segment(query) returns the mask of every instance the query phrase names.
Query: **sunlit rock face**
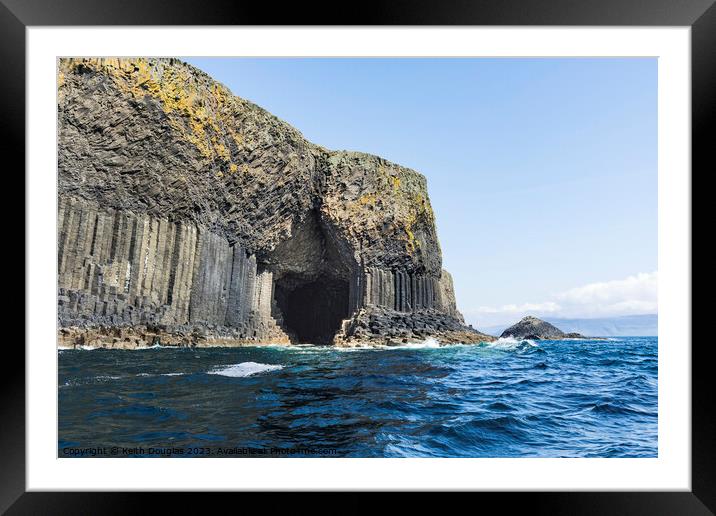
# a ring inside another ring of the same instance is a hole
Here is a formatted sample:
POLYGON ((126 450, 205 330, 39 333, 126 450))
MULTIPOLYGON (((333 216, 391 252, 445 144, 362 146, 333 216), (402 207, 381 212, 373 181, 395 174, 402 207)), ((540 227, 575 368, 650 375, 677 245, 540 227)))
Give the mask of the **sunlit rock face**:
POLYGON ((526 316, 517 323, 504 330, 500 337, 505 338, 510 338, 536 340, 555 340, 579 338, 587 338, 578 333, 565 333, 553 325, 536 317, 530 316, 526 316))
POLYGON ((370 154, 330 151, 306 141, 298 131, 257 106, 238 97, 200 71, 176 59, 62 59, 58 73, 59 171, 58 251, 60 344, 65 346, 222 345, 279 342, 333 344, 391 343, 434 337, 449 341, 490 340, 464 325, 455 303, 451 277, 441 269, 441 254, 424 176, 370 154))

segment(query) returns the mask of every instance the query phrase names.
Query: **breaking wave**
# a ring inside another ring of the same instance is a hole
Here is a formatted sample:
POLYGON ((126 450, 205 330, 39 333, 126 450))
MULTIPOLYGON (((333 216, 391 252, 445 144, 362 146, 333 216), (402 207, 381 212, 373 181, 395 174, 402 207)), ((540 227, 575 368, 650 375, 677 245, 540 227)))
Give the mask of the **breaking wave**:
POLYGON ((383 346, 380 348, 395 349, 434 349, 446 346, 442 344, 434 337, 429 337, 420 342, 409 342, 401 345, 393 346, 383 346))
POLYGON ((208 374, 225 376, 230 377, 246 377, 265 372, 283 369, 282 365, 265 364, 253 362, 242 362, 242 363, 221 367, 208 372, 208 374))
POLYGON ((536 343, 532 340, 526 339, 517 339, 513 337, 501 337, 495 341, 486 344, 487 347, 505 349, 522 349, 526 346, 538 347, 536 343))

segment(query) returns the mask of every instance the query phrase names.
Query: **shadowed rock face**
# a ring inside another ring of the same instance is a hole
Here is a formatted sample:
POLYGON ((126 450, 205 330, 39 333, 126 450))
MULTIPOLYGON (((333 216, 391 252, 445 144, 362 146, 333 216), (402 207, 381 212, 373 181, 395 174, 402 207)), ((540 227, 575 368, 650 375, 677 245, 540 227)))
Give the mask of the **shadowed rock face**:
POLYGON ((198 69, 174 59, 62 59, 58 77, 58 150, 59 188, 58 237, 60 342, 64 345, 103 345, 126 347, 155 343, 182 345, 233 345, 249 342, 312 342, 345 344, 386 341, 386 325, 362 326, 361 321, 400 314, 395 320, 404 339, 461 333, 476 340, 490 339, 465 326, 455 304, 451 277, 441 269, 441 255, 425 178, 414 171, 367 154, 330 151, 306 141, 298 131, 252 103, 235 96, 198 69))
POLYGON ((514 325, 504 330, 501 336, 503 338, 510 337, 518 339, 543 340, 559 340, 567 338, 585 338, 577 333, 565 333, 560 330, 551 324, 535 317, 527 316, 514 325))

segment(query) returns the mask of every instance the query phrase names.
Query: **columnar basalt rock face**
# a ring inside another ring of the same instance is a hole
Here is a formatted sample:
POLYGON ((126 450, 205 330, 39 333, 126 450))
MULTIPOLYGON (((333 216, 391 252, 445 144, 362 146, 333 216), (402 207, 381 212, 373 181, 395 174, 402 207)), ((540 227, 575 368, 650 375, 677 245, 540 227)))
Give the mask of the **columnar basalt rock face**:
POLYGON ((433 336, 470 341, 490 340, 464 325, 455 304, 451 277, 441 269, 440 249, 424 176, 369 154, 329 151, 306 141, 299 132, 253 104, 236 96, 195 68, 173 59, 62 59, 59 66, 58 87, 59 146, 58 273, 60 344, 129 347, 154 343, 177 345, 229 345, 270 342, 362 343, 433 336))
POLYGON ((370 267, 365 270, 365 287, 364 306, 375 306, 402 312, 409 312, 432 309, 442 308, 442 302, 439 291, 439 278, 425 274, 410 273, 398 270, 387 270, 370 267))
MULTIPOLYGON (((256 256, 250 256, 237 244, 231 246, 224 237, 198 228, 192 223, 171 222, 146 216, 99 208, 84 201, 60 199, 58 216, 59 230, 58 260, 59 270, 58 316, 61 328, 76 328, 60 334, 76 337, 82 334, 77 328, 130 326, 140 328, 131 339, 120 339, 112 344, 129 347, 147 344, 144 334, 162 337, 161 333, 174 334, 173 341, 195 344, 210 330, 239 342, 258 342, 270 337, 275 342, 288 342, 288 338, 271 315, 272 276, 269 271, 257 272, 256 256)), ((61 338, 63 345, 89 344, 84 338, 73 343, 61 338)))
POLYGON ((443 269, 438 284, 438 290, 440 302, 440 305, 446 313, 460 322, 464 324, 464 318, 457 308, 452 277, 449 272, 443 269))

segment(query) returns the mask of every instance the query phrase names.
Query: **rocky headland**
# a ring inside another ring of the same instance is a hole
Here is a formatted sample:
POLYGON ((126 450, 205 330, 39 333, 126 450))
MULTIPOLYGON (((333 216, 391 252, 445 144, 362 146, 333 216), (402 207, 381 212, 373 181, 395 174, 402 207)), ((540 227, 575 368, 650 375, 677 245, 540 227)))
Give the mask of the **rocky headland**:
POLYGON ((443 342, 477 342, 495 340, 465 325, 456 306, 451 276, 442 267, 441 253, 425 178, 417 172, 369 154, 328 150, 305 140, 298 131, 261 108, 235 95, 198 69, 176 59, 60 59, 58 77, 58 343, 60 347, 231 346, 250 344, 307 342, 343 346, 413 342, 431 337, 443 342))
POLYGON ((578 333, 564 333, 552 324, 532 316, 527 316, 514 325, 504 330, 500 337, 503 338, 508 338, 536 340, 544 340, 581 339, 588 338, 578 333))

